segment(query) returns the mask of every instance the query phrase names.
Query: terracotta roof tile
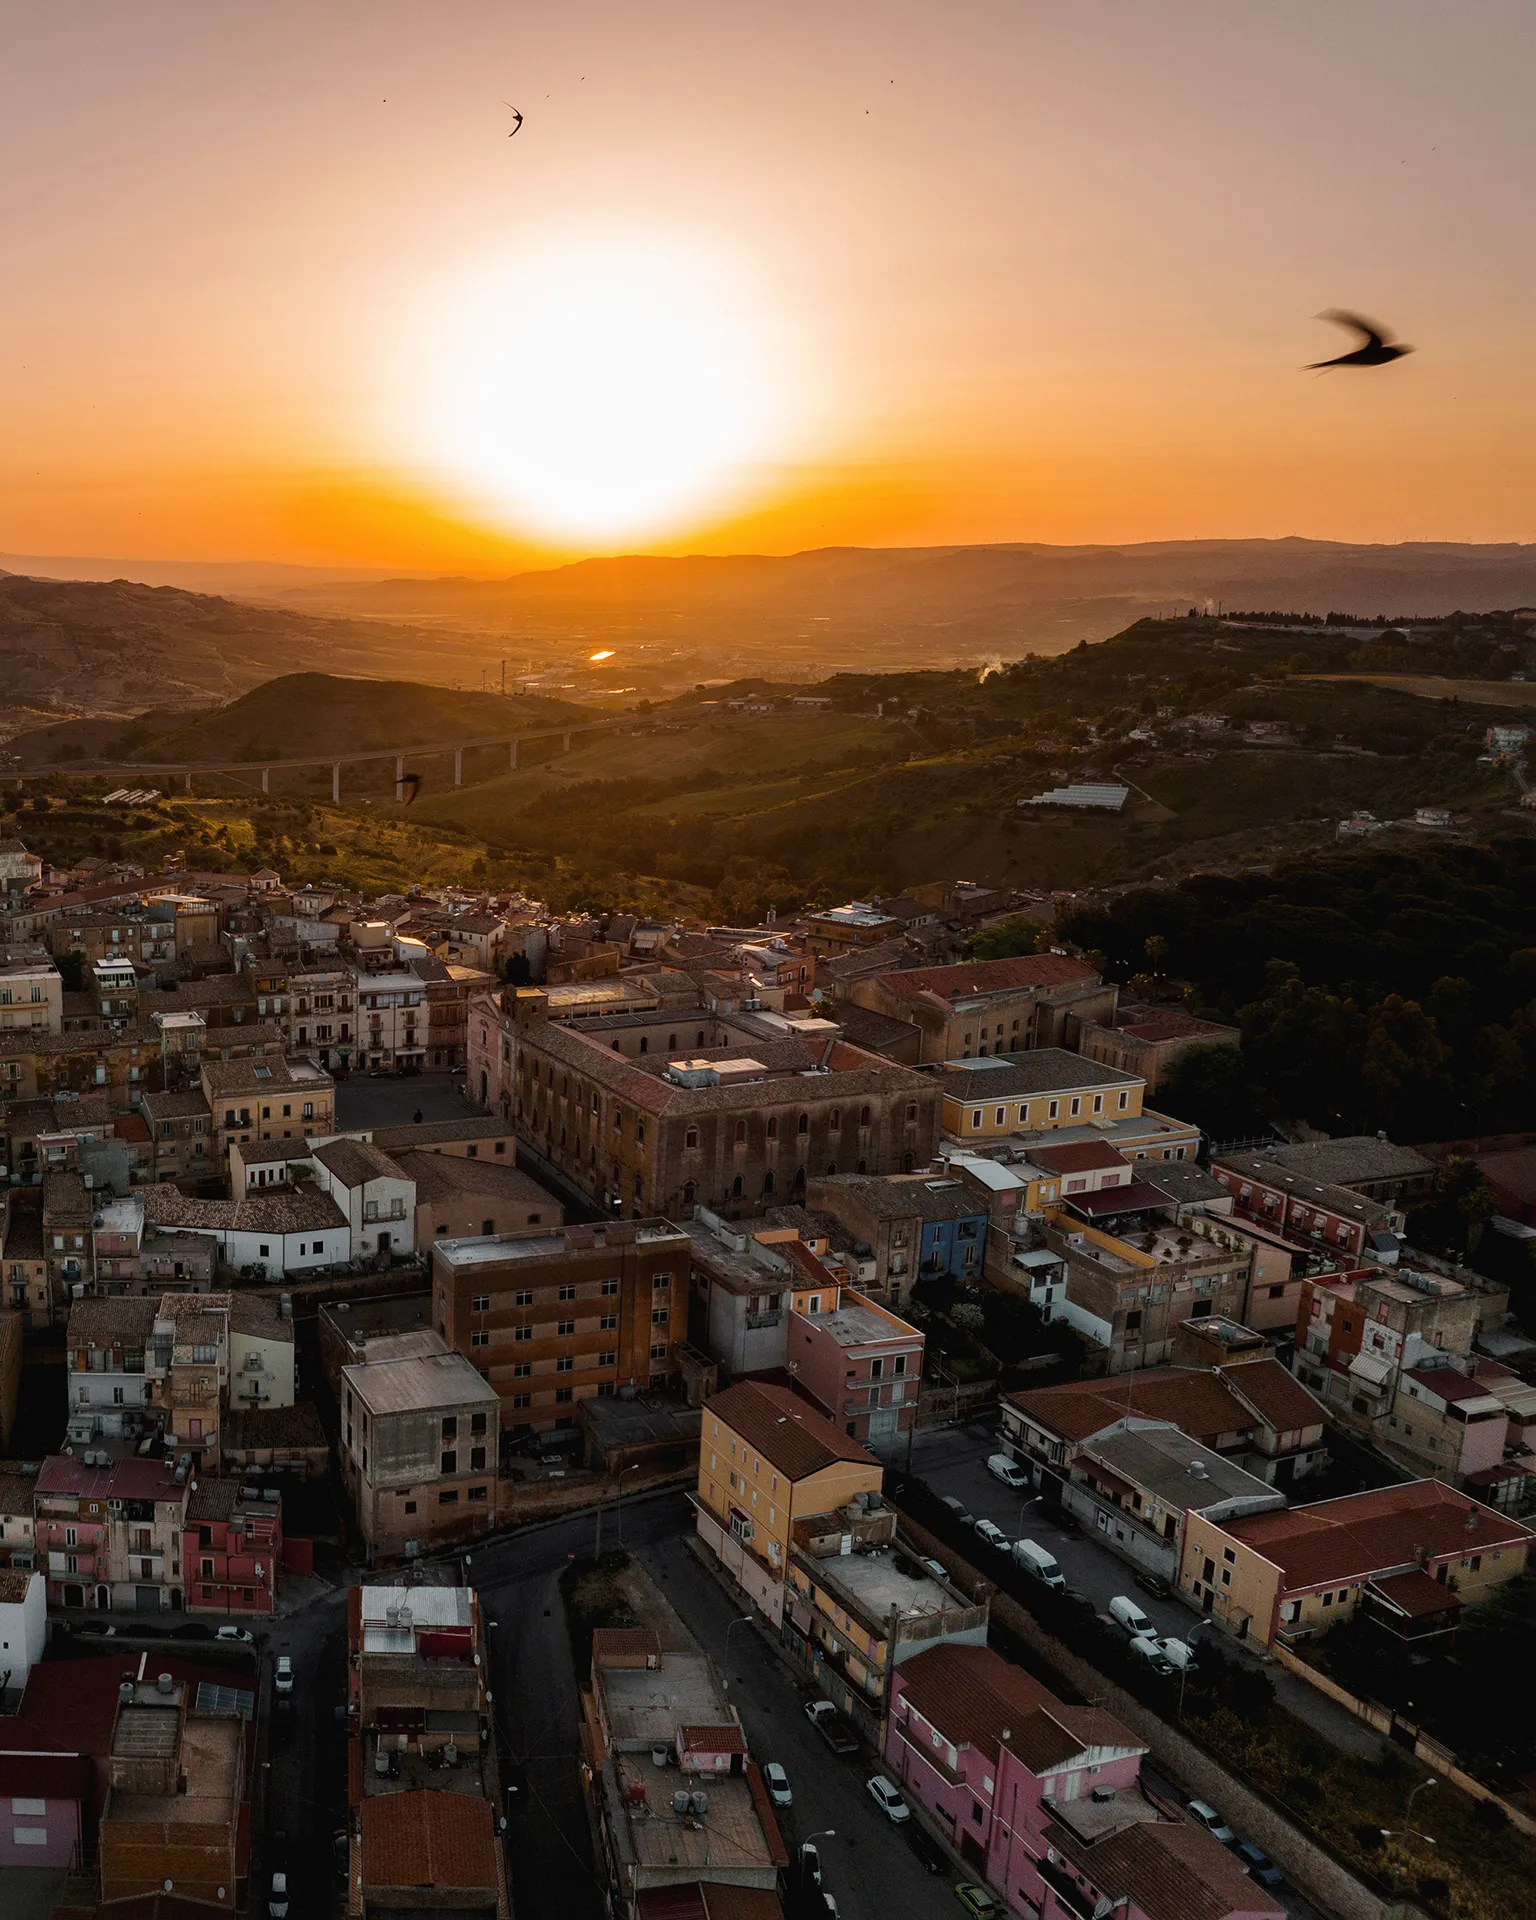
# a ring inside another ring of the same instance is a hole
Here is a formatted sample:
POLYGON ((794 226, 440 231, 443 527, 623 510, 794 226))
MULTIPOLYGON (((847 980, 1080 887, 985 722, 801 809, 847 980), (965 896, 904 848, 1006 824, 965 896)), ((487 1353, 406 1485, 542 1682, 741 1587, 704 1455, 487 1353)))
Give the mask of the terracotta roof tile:
POLYGON ((745 1381, 705 1401, 704 1418, 723 1421, 751 1447, 793 1481, 802 1480, 839 1461, 859 1462, 876 1470, 875 1485, 879 1483, 879 1462, 873 1455, 787 1388, 767 1383, 745 1381))
POLYGON ((445 1791, 417 1790, 364 1798, 360 1816, 363 1889, 458 1889, 483 1891, 494 1897, 498 1885, 491 1803, 470 1795, 445 1791))
POLYGON ((914 968, 880 976, 887 991, 905 999, 930 996, 947 1001, 1004 991, 1043 987, 1098 980, 1097 972, 1087 962, 1062 955, 1044 954, 940 967, 914 968))

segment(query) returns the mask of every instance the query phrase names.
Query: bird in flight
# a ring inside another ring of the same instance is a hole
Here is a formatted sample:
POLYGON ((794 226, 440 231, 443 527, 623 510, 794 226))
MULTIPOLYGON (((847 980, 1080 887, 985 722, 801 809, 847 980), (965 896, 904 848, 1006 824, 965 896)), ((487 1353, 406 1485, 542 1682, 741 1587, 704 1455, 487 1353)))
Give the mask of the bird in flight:
POLYGON ((515 123, 508 136, 510 139, 519 131, 524 120, 524 116, 522 112, 514 107, 508 102, 503 102, 515 116, 515 123))
POLYGON ((420 775, 415 773, 403 773, 398 784, 398 797, 404 806, 410 806, 416 798, 422 783, 420 775))
POLYGON ((1354 350, 1324 361, 1309 364, 1307 370, 1320 370, 1335 367, 1372 367, 1386 365, 1412 352, 1413 347, 1388 342, 1380 328, 1361 316, 1342 310, 1328 310, 1316 317, 1359 333, 1362 343, 1354 350))

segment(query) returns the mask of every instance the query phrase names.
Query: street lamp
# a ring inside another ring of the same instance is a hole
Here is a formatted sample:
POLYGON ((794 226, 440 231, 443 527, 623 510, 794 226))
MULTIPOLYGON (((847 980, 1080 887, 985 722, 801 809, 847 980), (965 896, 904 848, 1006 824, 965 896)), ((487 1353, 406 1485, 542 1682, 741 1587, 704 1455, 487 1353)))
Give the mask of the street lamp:
POLYGON ((1412 1808, 1415 1798, 1424 1790, 1434 1788, 1438 1783, 1437 1776, 1429 1775, 1415 1786, 1410 1792, 1405 1810, 1405 1828, 1411 1820, 1412 1808))
POLYGON ((1388 1839, 1396 1837, 1411 1837, 1416 1838, 1432 1847, 1438 1845, 1433 1837, 1411 1828, 1400 1830, 1379 1829, 1383 1839, 1388 1839))

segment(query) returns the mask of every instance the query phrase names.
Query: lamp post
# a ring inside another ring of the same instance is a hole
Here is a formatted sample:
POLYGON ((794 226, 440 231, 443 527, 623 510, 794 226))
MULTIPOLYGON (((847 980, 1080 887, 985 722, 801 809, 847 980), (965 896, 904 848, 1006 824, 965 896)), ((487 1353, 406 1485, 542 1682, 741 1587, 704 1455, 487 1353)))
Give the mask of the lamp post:
POLYGON ((1437 1776, 1429 1775, 1415 1786, 1410 1792, 1405 1810, 1405 1829, 1411 1821, 1412 1808, 1417 1795, 1427 1789, 1432 1789, 1438 1784, 1437 1776))

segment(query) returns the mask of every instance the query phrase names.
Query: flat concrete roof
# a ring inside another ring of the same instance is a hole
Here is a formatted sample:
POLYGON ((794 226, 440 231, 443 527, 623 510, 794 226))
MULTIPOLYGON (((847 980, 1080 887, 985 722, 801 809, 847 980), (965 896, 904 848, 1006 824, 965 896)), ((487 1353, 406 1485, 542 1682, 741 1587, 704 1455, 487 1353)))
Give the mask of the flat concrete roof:
POLYGON ((653 1745, 673 1746, 679 1726, 735 1724, 735 1715, 708 1657, 698 1652, 667 1651, 656 1669, 604 1668, 598 1677, 615 1748, 649 1749, 653 1745))
POLYGON ((450 1351, 365 1361, 343 1369, 343 1378, 375 1417, 475 1403, 499 1404, 500 1396, 460 1352, 450 1351))
POLYGON ((893 1609, 904 1619, 917 1619, 964 1608, 969 1604, 924 1571, 913 1577, 900 1570, 895 1552, 884 1551, 877 1553, 836 1555, 815 1559, 818 1576, 830 1584, 845 1589, 874 1620, 888 1620, 893 1609))

